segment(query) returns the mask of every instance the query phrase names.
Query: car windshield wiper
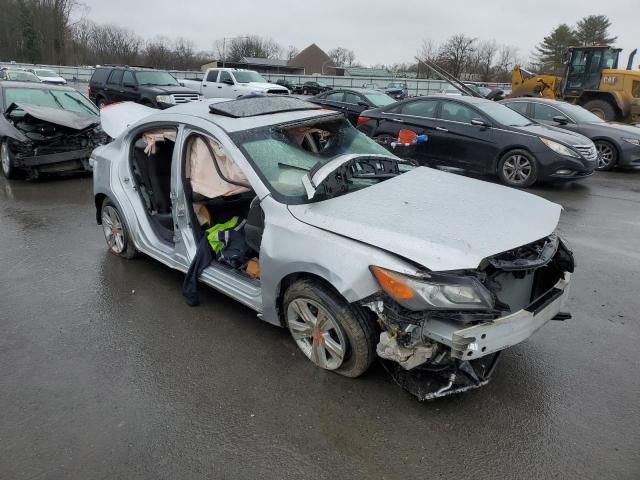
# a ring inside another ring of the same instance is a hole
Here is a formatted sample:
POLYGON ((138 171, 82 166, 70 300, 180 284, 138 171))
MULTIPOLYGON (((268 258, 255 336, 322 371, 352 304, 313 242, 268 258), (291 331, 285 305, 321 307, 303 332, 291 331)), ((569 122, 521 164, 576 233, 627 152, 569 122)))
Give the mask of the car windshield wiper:
POLYGON ((60 109, 64 110, 64 107, 58 99, 53 93, 54 92, 49 91, 48 92, 53 98, 56 103, 60 108, 60 109))
POLYGON ((88 106, 78 99, 74 97, 70 94, 68 93, 63 94, 81 106, 85 109, 90 113, 95 115, 96 112, 94 111, 88 106))

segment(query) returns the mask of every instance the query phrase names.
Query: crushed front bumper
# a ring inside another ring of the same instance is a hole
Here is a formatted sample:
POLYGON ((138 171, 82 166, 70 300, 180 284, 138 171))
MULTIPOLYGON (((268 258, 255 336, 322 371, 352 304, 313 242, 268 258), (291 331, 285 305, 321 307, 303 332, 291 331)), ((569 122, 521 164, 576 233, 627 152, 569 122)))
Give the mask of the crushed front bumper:
POLYGON ((467 360, 476 359, 502 350, 520 343, 525 340, 560 312, 569 293, 570 273, 565 273, 564 279, 559 280, 556 285, 525 308, 512 314, 484 323, 461 329, 455 323, 434 319, 427 321, 423 326, 423 333, 428 337, 451 348, 451 357, 467 360))

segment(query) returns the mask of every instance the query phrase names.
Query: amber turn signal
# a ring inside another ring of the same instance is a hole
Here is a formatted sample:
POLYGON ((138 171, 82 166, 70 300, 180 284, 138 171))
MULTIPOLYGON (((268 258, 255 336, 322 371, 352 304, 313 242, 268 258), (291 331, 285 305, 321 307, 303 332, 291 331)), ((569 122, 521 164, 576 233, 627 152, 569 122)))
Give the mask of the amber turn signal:
POLYGON ((376 266, 370 266, 371 271, 384 291, 392 297, 392 298, 400 300, 408 300, 414 298, 415 294, 414 290, 408 285, 403 277, 395 273, 376 266))

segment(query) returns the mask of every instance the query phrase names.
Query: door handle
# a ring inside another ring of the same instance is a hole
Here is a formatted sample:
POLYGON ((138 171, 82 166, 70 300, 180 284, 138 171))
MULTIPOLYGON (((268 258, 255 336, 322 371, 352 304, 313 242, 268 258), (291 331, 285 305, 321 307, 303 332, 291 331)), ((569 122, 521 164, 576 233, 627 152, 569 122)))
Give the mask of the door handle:
POLYGON ((207 87, 207 84, 204 84, 201 86, 206 87, 207 87))
POLYGON ((221 86, 216 87, 219 88, 219 89, 223 87, 221 86))
POLYGON ((404 123, 404 120, 403 119, 395 118, 390 119, 395 122, 402 123, 404 123))
POLYGON ((443 132, 448 132, 448 129, 447 129, 443 127, 438 127, 440 126, 434 128, 437 130, 443 132))

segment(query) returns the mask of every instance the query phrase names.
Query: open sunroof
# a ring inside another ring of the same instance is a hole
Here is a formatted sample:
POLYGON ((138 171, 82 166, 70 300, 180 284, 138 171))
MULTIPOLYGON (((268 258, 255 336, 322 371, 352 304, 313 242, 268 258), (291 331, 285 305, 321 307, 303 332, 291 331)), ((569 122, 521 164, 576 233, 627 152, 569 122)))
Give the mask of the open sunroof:
POLYGON ((210 104, 209 109, 211 113, 236 118, 240 118, 294 111, 319 109, 320 107, 316 105, 294 97, 273 95, 257 95, 253 96, 247 96, 234 100, 210 104))

